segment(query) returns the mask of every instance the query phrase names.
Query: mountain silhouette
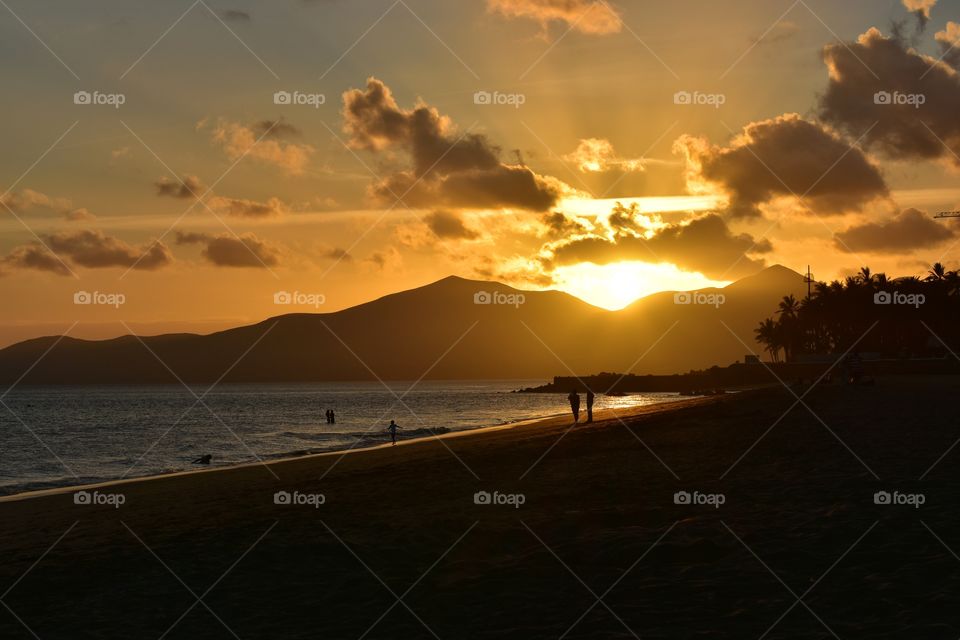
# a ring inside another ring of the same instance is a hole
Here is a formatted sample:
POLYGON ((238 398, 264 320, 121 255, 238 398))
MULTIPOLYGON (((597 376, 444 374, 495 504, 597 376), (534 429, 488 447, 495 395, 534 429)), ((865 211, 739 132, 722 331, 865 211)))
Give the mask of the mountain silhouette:
POLYGON ((278 382, 376 380, 540 378, 607 371, 642 373, 672 373, 730 363, 759 348, 752 333, 760 320, 771 315, 782 296, 805 294, 803 276, 782 266, 773 266, 721 289, 705 289, 683 295, 667 291, 646 297, 617 312, 601 309, 559 291, 523 291, 498 283, 451 277, 333 313, 281 315, 256 324, 205 335, 173 334, 148 337, 127 336, 101 341, 48 337, 25 341, 0 350, 0 382, 28 384, 145 384, 149 383, 278 382))

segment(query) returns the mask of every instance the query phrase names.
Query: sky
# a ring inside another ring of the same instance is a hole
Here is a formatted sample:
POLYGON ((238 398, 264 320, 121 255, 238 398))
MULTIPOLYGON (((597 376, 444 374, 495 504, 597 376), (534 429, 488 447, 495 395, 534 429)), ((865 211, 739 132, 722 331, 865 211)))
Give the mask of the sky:
POLYGON ((933 213, 960 208, 960 76, 960 0, 743 1, 463 0, 173 0, 161 3, 143 0, 3 0, 0 4, 0 69, 5 89, 0 182, 0 345, 51 333, 97 338, 140 332, 213 331, 291 312, 330 312, 453 275, 533 289, 559 289, 611 310, 654 292, 722 285, 777 263, 828 281, 867 267, 895 276, 924 274, 936 260, 956 269, 960 226, 933 213))

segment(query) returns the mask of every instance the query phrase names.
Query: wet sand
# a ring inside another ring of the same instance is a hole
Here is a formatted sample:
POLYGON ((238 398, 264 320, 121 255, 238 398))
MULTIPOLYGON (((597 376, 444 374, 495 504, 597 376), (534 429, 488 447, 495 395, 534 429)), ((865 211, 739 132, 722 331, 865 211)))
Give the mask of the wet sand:
POLYGON ((960 632, 960 561, 948 548, 960 552, 960 447, 944 455, 960 435, 953 407, 960 379, 942 378, 881 379, 874 388, 817 387, 800 405, 782 388, 684 401, 571 428, 566 418, 474 431, 343 454, 337 452, 259 465, 172 475, 98 487, 101 496, 123 494, 122 507, 75 505, 72 491, 0 501, 0 638, 289 638, 727 638, 957 638, 960 632), (876 491, 923 496, 923 506, 874 504, 876 491), (274 504, 277 491, 297 496, 308 504, 274 504), (698 504, 675 504, 675 493, 687 491, 698 504), (497 504, 476 504, 475 493, 486 491, 497 504))

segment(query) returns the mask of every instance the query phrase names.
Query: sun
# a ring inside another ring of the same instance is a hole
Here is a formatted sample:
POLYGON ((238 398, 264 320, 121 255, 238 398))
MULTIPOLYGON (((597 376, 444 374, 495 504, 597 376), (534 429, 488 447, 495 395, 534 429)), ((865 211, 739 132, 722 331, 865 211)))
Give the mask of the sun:
POLYGON ((634 261, 627 261, 604 265, 585 263, 557 268, 555 275, 558 288, 596 306, 611 310, 619 310, 638 299, 657 292, 675 290, 680 291, 711 287, 724 287, 730 282, 712 280, 699 273, 682 271, 672 264, 665 263, 657 264, 634 261))

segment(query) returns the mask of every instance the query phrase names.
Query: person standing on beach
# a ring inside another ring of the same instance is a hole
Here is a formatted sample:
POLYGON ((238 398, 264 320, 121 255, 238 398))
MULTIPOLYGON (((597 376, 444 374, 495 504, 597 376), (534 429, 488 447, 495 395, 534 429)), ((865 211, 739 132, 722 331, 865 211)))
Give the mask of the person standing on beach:
POLYGON ((579 395, 576 390, 572 390, 568 396, 575 423, 579 423, 580 399, 579 395))
POLYGON ((329 413, 329 423, 331 424, 335 424, 335 422, 336 418, 334 410, 330 409, 328 413, 329 413))
POLYGON ((593 408, 595 396, 594 392, 588 388, 586 394, 587 419, 587 423, 593 423, 593 408))
POLYGON ((403 429, 397 425, 394 420, 391 420, 390 425, 387 427, 387 431, 391 434, 392 444, 394 447, 396 444, 396 440, 397 430, 403 429))

